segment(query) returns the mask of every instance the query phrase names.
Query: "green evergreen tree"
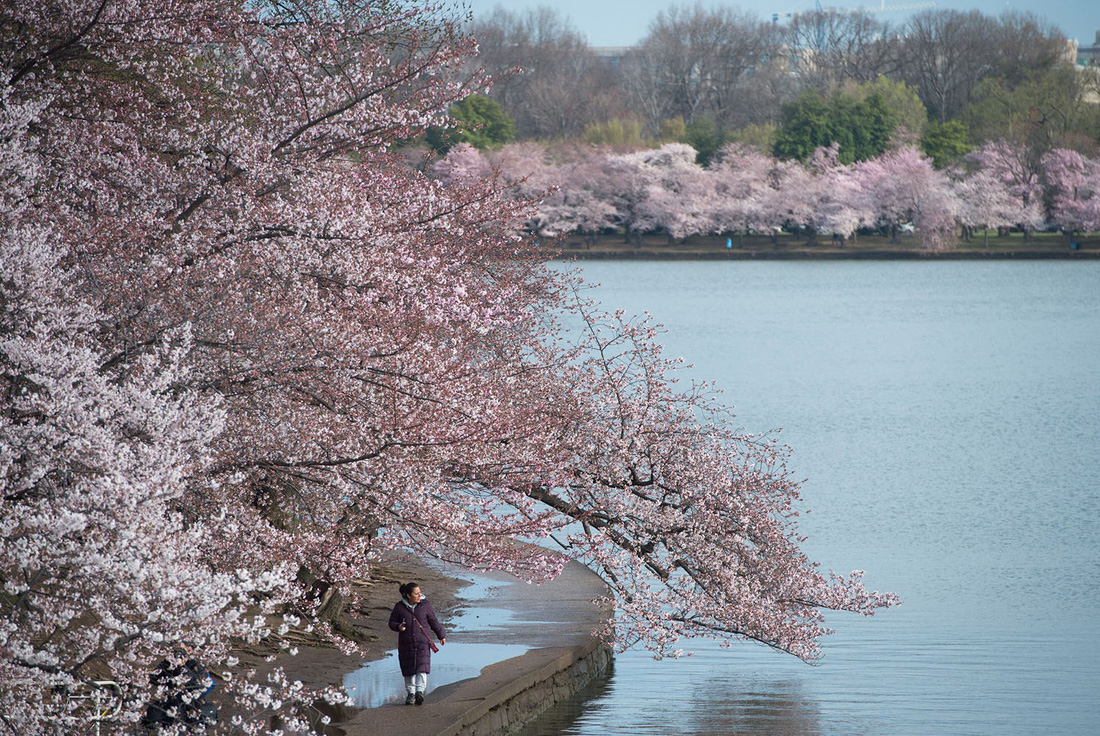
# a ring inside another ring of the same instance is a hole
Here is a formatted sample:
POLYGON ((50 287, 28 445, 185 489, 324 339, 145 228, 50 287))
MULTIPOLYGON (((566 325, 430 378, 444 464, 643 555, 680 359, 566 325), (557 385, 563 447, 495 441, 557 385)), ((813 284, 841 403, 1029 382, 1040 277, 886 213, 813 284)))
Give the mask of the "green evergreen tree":
POLYGON ((513 140, 515 136, 515 123, 498 102, 484 95, 473 95, 458 102, 449 109, 454 127, 444 127, 434 126, 427 131, 425 139, 430 147, 444 153, 457 143, 467 142, 480 150, 497 148, 513 140))
POLYGON ((862 102, 876 93, 888 109, 893 113, 897 126, 906 130, 911 136, 918 138, 923 135, 928 119, 927 110, 914 88, 910 87, 903 82, 881 76, 872 81, 844 87, 844 91, 862 102))
POLYGON ((816 148, 829 145, 831 141, 829 104, 817 91, 809 91, 782 107, 780 128, 777 134, 773 152, 779 158, 806 161, 816 148))
POLYGON ((780 127, 773 150, 776 156, 787 159, 807 160, 815 149, 839 143, 839 161, 847 164, 876 157, 885 151, 891 135, 897 127, 895 115, 878 93, 872 93, 862 101, 842 92, 836 92, 827 100, 814 90, 783 107, 780 127))
POLYGON ((844 163, 867 160, 878 156, 886 151, 890 138, 897 126, 896 116, 883 97, 877 93, 873 93, 857 106, 860 113, 859 121, 861 124, 856 127, 856 144, 853 151, 852 160, 844 163))
POLYGON ((701 116, 686 125, 682 142, 691 145, 697 151, 696 162, 700 165, 705 166, 714 158, 718 151, 728 140, 727 132, 710 116, 701 116))
POLYGON ((970 140, 969 130, 961 121, 948 121, 942 124, 931 120, 920 143, 921 150, 931 159, 936 168, 943 168, 957 162, 974 148, 970 140))

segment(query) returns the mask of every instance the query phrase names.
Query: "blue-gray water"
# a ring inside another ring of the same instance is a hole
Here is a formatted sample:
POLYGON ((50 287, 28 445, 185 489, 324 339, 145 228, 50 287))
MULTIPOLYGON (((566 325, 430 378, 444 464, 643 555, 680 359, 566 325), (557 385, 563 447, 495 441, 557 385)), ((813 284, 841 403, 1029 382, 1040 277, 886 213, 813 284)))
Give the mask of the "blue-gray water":
POLYGON ((825 659, 817 668, 752 644, 724 650, 696 642, 690 659, 654 661, 642 651, 618 655, 612 675, 526 732, 526 736, 629 734, 1100 734, 1100 350, 1100 263, 1028 262, 806 263, 596 262, 581 264, 586 279, 603 284, 595 295, 609 308, 652 312, 670 331, 662 338, 669 352, 695 362, 697 375, 716 381, 748 430, 784 429, 780 438, 794 449, 791 467, 804 482, 806 549, 829 570, 866 569, 869 586, 897 592, 905 602, 870 619, 835 613, 827 619, 838 632, 824 641, 825 659))

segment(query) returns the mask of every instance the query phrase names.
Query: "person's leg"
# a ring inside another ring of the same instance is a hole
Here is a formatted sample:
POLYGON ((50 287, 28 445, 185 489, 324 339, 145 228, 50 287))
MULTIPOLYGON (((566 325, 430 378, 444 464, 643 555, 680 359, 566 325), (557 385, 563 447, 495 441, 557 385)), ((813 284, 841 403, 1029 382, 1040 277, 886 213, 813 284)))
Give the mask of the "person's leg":
POLYGON ((405 705, 412 705, 415 701, 415 694, 416 690, 415 675, 406 675, 404 678, 406 693, 405 705))
POLYGON ((416 674, 414 677, 415 693, 415 701, 417 705, 422 704, 424 700, 424 695, 427 685, 427 673, 421 673, 416 674))

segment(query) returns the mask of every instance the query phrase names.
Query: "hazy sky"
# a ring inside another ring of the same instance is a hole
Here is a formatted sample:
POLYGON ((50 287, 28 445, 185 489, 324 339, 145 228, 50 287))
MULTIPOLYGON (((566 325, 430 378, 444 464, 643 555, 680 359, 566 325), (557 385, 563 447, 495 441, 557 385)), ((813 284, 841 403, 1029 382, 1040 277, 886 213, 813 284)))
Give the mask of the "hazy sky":
MULTIPOLYGON (((634 44, 646 34, 649 23, 657 12, 674 4, 671 0, 530 0, 464 0, 476 17, 501 5, 514 11, 544 5, 554 7, 571 20, 574 27, 586 36, 591 46, 618 46, 634 44)), ((1070 38, 1076 38, 1084 46, 1091 46, 1100 27, 1100 0, 937 0, 935 7, 963 10, 975 9, 987 14, 996 15, 1007 9, 1035 12, 1049 20, 1070 38)), ((709 7, 724 3, 769 20, 773 14, 796 13, 814 9, 814 0, 737 0, 727 3, 704 0, 703 5, 709 7)), ((822 0, 824 8, 881 8, 884 0, 822 0)), ((891 6, 911 7, 919 3, 906 0, 885 0, 886 11, 880 17, 898 23, 914 11, 890 10, 891 6)))

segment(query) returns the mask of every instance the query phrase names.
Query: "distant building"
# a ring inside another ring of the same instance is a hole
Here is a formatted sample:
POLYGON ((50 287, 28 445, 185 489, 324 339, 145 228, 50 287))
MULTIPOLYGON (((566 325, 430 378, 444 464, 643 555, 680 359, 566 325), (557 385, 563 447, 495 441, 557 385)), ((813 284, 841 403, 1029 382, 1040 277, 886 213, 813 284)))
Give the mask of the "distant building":
POLYGON ((1086 79, 1083 98, 1085 102, 1092 104, 1100 104, 1100 31, 1096 31, 1095 43, 1091 46, 1077 47, 1076 60, 1078 70, 1086 79))
POLYGON ((630 46, 599 46, 595 47, 590 47, 591 52, 597 57, 603 60, 609 65, 613 67, 619 66, 624 56, 625 56, 636 47, 630 46))
POLYGON ((1060 63, 1070 66, 1078 64, 1079 48, 1079 44, 1076 39, 1066 38, 1064 42, 1061 56, 1060 63))
POLYGON ((1100 29, 1096 32, 1095 43, 1091 46, 1082 46, 1077 49, 1077 64, 1081 66, 1094 67, 1100 67, 1100 29))

